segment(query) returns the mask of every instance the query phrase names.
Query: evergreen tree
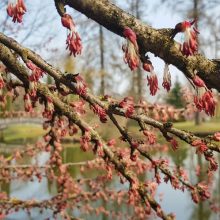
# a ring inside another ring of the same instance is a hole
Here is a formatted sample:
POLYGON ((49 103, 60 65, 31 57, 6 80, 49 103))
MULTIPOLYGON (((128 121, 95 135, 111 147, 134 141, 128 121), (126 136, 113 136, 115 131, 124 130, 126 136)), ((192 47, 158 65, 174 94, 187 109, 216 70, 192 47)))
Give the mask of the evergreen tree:
POLYGON ((173 88, 171 90, 168 94, 168 95, 165 100, 166 100, 166 103, 170 104, 178 108, 182 108, 184 105, 182 98, 181 87, 181 85, 177 79, 176 81, 173 88))

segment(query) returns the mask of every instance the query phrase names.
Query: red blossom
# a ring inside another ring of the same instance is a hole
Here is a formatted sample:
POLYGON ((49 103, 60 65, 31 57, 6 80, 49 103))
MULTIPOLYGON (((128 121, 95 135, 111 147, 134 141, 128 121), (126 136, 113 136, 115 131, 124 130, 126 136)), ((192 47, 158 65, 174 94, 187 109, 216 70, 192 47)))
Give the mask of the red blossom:
POLYGON ((198 87, 206 87, 206 86, 203 80, 197 75, 195 75, 193 79, 192 79, 194 84, 198 87))
POLYGON ((85 102, 82 100, 78 100, 80 101, 75 101, 70 103, 70 104, 73 108, 75 112, 76 112, 80 115, 82 115, 86 113, 85 108, 85 102))
POLYGON ((74 57, 77 55, 81 54, 82 48, 82 46, 81 39, 78 33, 77 32, 73 32, 73 33, 68 34, 66 42, 67 45, 66 49, 69 49, 70 53, 70 55, 74 55, 74 57))
POLYGON ((152 145, 156 143, 156 136, 153 132, 146 130, 144 130, 143 133, 148 139, 149 144, 152 145))
POLYGON ((125 27, 124 32, 123 30, 123 35, 127 38, 134 44, 136 44, 136 39, 137 41, 136 35, 134 31, 128 27, 125 27))
POLYGON ((35 95, 37 95, 36 82, 34 82, 30 81, 29 86, 29 91, 28 92, 33 102, 35 99, 37 99, 37 96, 35 95))
POLYGON ((220 141, 220 132, 216 132, 213 136, 213 140, 218 141, 220 141))
POLYGON ((130 160, 134 162, 136 162, 137 161, 138 155, 133 153, 133 154, 130 155, 130 160))
POLYGON ((80 36, 79 35, 75 30, 75 25, 72 18, 69 14, 64 14, 61 19, 62 25, 68 29, 69 30, 69 34, 67 36, 66 45, 67 45, 66 49, 69 49, 70 53, 70 55, 74 55, 74 57, 79 54, 81 54, 82 49, 82 45, 80 36))
POLYGON ((195 203, 198 203, 199 201, 199 197, 198 193, 196 189, 193 189, 191 193, 192 199, 195 203))
POLYGON ((207 190, 209 190, 207 185, 206 185, 203 183, 198 183, 198 188, 199 194, 202 200, 205 200, 210 198, 210 192, 207 190))
POLYGON ((208 154, 205 154, 205 159, 209 162, 209 166, 210 164, 209 170, 214 171, 216 171, 218 168, 218 164, 215 160, 213 156, 209 156, 208 154))
POLYGON ((143 68, 145 71, 150 72, 154 69, 152 64, 150 60, 148 60, 143 63, 143 68))
POLYGON ((7 8, 7 12, 9 16, 13 18, 13 22, 16 22, 21 23, 23 18, 23 14, 24 15, 26 11, 26 7, 23 0, 13 0, 13 3, 9 2, 7 8))
POLYGON ((165 87, 163 88, 167 90, 167 92, 170 91, 171 85, 171 75, 169 70, 169 66, 166 62, 164 69, 163 81, 162 86, 165 87))
POLYGON ((125 97, 119 104, 120 107, 124 109, 125 113, 125 116, 128 117, 132 116, 134 112, 134 102, 133 97, 125 97))
POLYGON ((197 36, 199 32, 195 29, 197 28, 192 28, 192 26, 195 22, 195 20, 191 22, 187 21, 185 21, 176 25, 175 30, 178 32, 184 32, 185 36, 185 39, 183 45, 181 45, 180 49, 183 54, 187 56, 194 55, 198 48, 197 36))
POLYGON ((202 97, 203 105, 203 107, 206 113, 211 116, 215 116, 214 115, 216 103, 215 98, 214 100, 213 93, 209 90, 205 92, 202 97))
POLYGON ((114 139, 112 139, 108 141, 107 143, 108 147, 109 145, 110 147, 115 145, 116 144, 116 140, 114 139))
POLYGON ((89 132, 85 132, 85 133, 80 139, 80 145, 82 150, 84 151, 88 151, 90 147, 90 143, 91 137, 89 132))
POLYGON ((44 117, 48 119, 51 119, 54 111, 54 106, 52 101, 48 96, 47 101, 45 105, 45 108, 43 114, 42 113, 43 117, 44 117))
POLYGON ((178 149, 178 142, 173 138, 172 137, 169 141, 171 144, 172 148, 174 151, 178 149))
POLYGON ((77 94, 82 95, 86 95, 87 91, 87 86, 83 78, 79 75, 78 75, 74 78, 76 82, 76 90, 77 94))
POLYGON ((151 71, 151 75, 149 76, 147 76, 148 84, 149 87, 150 85, 150 93, 153 97, 154 96, 159 88, 158 85, 158 80, 157 76, 154 71, 151 71))
POLYGON ((64 14, 61 18, 62 25, 68 29, 72 31, 74 31, 75 27, 74 21, 73 21, 72 17, 68 14, 64 14))
POLYGON ((136 40, 136 36, 135 32, 133 32, 130 28, 126 27, 123 33, 127 40, 126 45, 125 43, 122 47, 122 49, 124 53, 124 59, 125 63, 127 63, 129 67, 132 71, 136 69, 139 65, 139 51, 138 46, 136 40))
POLYGON ((29 76, 29 80, 32 82, 38 82, 41 77, 43 76, 44 72, 43 70, 38 67, 30 61, 29 60, 26 64, 27 67, 31 70, 32 70, 32 74, 29 76))
POLYGON ((32 103, 30 97, 28 93, 27 92, 24 96, 24 103, 25 111, 28 112, 32 112, 33 110, 32 103))
POLYGON ((192 146, 197 147, 196 153, 203 153, 208 150, 208 148, 206 144, 201 140, 199 139, 194 140, 191 144, 192 146))
POLYGON ((216 102, 213 96, 213 92, 212 94, 211 90, 207 90, 209 91, 206 91, 203 95, 199 97, 200 96, 195 96, 194 98, 194 102, 198 110, 200 111, 204 110, 207 115, 214 116, 216 104, 216 102))
POLYGON ((69 124, 69 135, 72 136, 78 132, 78 131, 77 127, 71 124, 69 124))
POLYGON ((106 109, 104 109, 97 104, 93 104, 95 105, 92 105, 92 109, 95 114, 99 116, 100 120, 102 123, 106 123, 107 121, 107 114, 105 110, 106 109))
POLYGON ((179 181, 177 177, 174 176, 173 175, 170 179, 171 184, 174 189, 179 189, 179 181))

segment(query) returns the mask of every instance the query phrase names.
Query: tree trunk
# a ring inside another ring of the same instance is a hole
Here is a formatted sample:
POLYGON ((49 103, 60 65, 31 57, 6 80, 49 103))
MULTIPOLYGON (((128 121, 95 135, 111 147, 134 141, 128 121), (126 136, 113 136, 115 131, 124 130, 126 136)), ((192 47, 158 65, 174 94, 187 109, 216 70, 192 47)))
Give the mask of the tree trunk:
MULTIPOLYGON (((198 19, 199 15, 198 6, 198 1, 200 0, 194 0, 193 16, 194 19, 198 19)), ((195 125, 200 125, 201 123, 201 115, 199 111, 198 110, 195 114, 195 125)), ((196 29, 198 29, 198 22, 196 22, 195 25, 196 29)), ((199 46, 199 39, 197 39, 198 43, 198 48, 199 46)))
POLYGON ((105 77, 104 62, 104 43, 103 28, 100 24, 99 27, 99 38, 100 54, 100 73, 101 77, 100 90, 100 94, 103 95, 104 95, 105 91, 105 77))

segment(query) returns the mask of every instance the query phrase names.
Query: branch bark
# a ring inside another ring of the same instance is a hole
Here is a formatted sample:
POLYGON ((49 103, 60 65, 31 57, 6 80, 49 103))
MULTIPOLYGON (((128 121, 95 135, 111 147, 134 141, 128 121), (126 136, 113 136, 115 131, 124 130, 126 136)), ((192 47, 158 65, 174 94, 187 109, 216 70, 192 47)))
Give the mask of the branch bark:
POLYGON ((170 38, 173 29, 155 29, 143 23, 137 19, 133 16, 126 12, 121 9, 107 0, 99 0, 95 1, 91 0, 66 0, 66 4, 87 16, 106 28, 110 31, 120 36, 123 36, 123 30, 126 26, 130 27, 134 30, 137 35, 138 42, 141 54, 145 54, 146 52, 150 52, 162 59, 167 63, 172 64, 180 70, 188 77, 192 77, 195 70, 197 70, 199 75, 206 83, 209 88, 214 88, 220 91, 220 63, 209 59, 200 54, 193 56, 187 57, 182 55, 182 53, 180 52, 178 43, 170 38))
MULTIPOLYGON (((102 145, 104 154, 103 159, 108 158, 108 161, 112 163, 117 171, 128 180, 131 185, 136 177, 136 175, 125 167, 123 163, 118 159, 118 155, 111 150, 97 132, 88 124, 79 117, 72 109, 69 105, 65 103, 56 95, 50 92, 46 85, 37 82, 36 87, 37 93, 46 98, 50 98, 51 101, 58 110, 60 114, 64 115, 71 121, 83 130, 90 131, 91 137, 91 141, 95 142, 97 141, 102 145)), ((28 73, 24 65, 20 64, 16 57, 9 48, 0 43, 0 59, 14 75, 18 77, 27 87, 29 86, 28 77, 28 73)), ((163 220, 173 220, 173 216, 170 214, 167 215, 165 212, 160 209, 160 205, 157 202, 148 192, 145 187, 143 182, 137 180, 137 190, 139 194, 143 201, 148 201, 151 207, 155 212, 159 212, 158 210, 160 210, 160 216, 163 220)), ((25 53, 29 53, 26 50, 25 53)))

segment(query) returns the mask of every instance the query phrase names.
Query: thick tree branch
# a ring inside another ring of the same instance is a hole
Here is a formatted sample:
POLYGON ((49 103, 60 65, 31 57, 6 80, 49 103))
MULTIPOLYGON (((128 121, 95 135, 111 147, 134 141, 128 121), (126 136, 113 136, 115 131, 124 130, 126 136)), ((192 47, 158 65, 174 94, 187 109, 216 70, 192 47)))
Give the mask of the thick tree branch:
MULTIPOLYGON (((118 158, 117 154, 113 152, 95 130, 88 124, 84 121, 72 110, 71 106, 63 102, 59 97, 54 94, 50 92, 46 85, 40 83, 36 83, 36 89, 38 93, 46 98, 50 98, 50 99, 54 105, 59 111, 61 115, 64 115, 71 121, 83 130, 90 131, 91 137, 91 141, 96 142, 98 141, 103 148, 104 155, 103 158, 108 158, 108 161, 112 163, 117 171, 128 180, 131 185, 135 182, 133 181, 136 180, 137 190, 141 198, 145 201, 147 200, 152 208, 156 212, 160 212, 160 217, 165 220, 171 220, 173 219, 172 215, 168 215, 161 210, 160 211, 160 206, 157 202, 148 192, 146 188, 142 182, 137 179, 135 174, 126 168, 126 167, 118 158)), ((28 73, 26 68, 22 65, 19 62, 9 49, 2 44, 0 44, 0 60, 6 65, 8 69, 12 71, 14 75, 18 77, 22 81, 26 84, 28 80, 28 73)))
POLYGON ((145 54, 147 51, 151 52, 162 59, 167 63, 172 64, 182 71, 185 75, 189 77, 193 74, 194 70, 198 70, 198 75, 205 81, 208 87, 218 89, 216 90, 220 91, 220 63, 212 61, 199 54, 195 56, 186 57, 182 55, 180 51, 177 43, 170 38, 173 29, 162 29, 158 30, 151 27, 143 23, 131 15, 116 6, 107 0, 96 0, 98 1, 90 0, 66 0, 66 4, 84 14, 88 17, 92 19, 106 28, 112 32, 116 33, 118 35, 123 36, 123 30, 126 26, 130 27, 134 30, 137 35, 138 42, 141 54, 145 54))
MULTIPOLYGON (((21 56, 24 60, 29 59, 39 67, 53 77, 56 82, 62 83, 72 90, 74 91, 75 87, 73 83, 64 76, 61 71, 60 71, 49 64, 38 55, 29 49, 25 48, 19 44, 13 39, 8 37, 1 33, 0 34, 0 40, 3 44, 12 49, 21 56)), ((107 103, 102 101, 90 93, 88 91, 86 95, 81 95, 82 98, 92 105, 96 103, 106 110, 106 112, 110 112, 125 117, 127 117, 122 109, 118 108, 114 108, 111 103, 107 103)), ((164 124, 142 114, 134 114, 128 117, 138 122, 142 122, 164 131, 164 124)), ((195 140, 201 138, 189 132, 184 131, 171 127, 166 132, 173 134, 181 139, 187 143, 191 144, 195 140)), ((220 147, 219 145, 204 139, 209 149, 220 153, 220 147)), ((7 57, 4 57, 6 63, 7 61, 7 57)))

